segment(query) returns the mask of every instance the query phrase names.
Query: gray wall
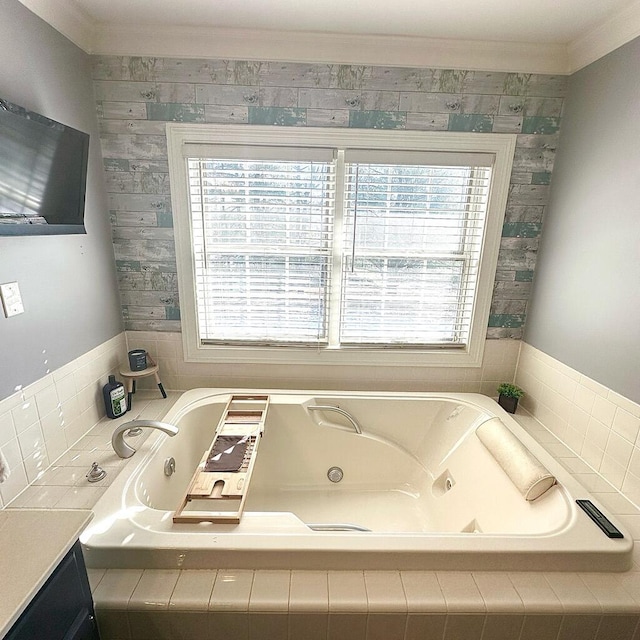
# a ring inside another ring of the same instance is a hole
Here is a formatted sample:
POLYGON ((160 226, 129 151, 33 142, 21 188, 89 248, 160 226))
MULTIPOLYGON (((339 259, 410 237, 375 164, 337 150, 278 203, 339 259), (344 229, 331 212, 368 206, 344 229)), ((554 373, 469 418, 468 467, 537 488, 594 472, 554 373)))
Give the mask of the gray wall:
POLYGON ((570 77, 560 143, 555 165, 549 206, 547 211, 525 335, 526 342, 636 402, 640 401, 640 43, 638 38, 570 77))
POLYGON ((0 400, 10 395, 17 385, 27 385, 121 332, 121 318, 98 133, 89 57, 15 0, 1 0, 0 12, 0 97, 87 132, 91 135, 87 188, 86 219, 87 235, 76 236, 0 238, 0 283, 18 281, 26 310, 24 314, 7 319, 0 312, 0 400))

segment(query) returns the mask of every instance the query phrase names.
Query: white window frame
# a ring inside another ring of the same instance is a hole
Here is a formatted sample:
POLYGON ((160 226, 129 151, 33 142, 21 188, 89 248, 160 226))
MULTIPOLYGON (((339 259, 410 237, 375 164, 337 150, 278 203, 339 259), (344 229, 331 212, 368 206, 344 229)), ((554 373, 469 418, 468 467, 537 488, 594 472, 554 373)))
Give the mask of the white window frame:
POLYGON ((492 296, 516 139, 514 134, 403 131, 240 125, 214 125, 170 123, 166 127, 181 315, 184 358, 189 362, 343 365, 430 366, 481 367, 492 296), (423 151, 490 154, 493 158, 492 180, 487 211, 487 217, 478 278, 478 287, 468 343, 465 348, 389 349, 358 347, 323 348, 305 347, 234 346, 202 344, 198 336, 195 272, 189 203, 188 173, 185 152, 187 145, 211 145, 215 144, 320 147, 423 151))

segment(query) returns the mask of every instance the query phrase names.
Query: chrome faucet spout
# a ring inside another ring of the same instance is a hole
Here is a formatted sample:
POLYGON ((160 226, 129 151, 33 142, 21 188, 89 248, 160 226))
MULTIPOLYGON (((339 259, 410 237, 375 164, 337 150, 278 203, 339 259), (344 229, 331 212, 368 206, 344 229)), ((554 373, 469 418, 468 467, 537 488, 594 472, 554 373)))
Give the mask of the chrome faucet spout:
POLYGON ((153 420, 134 420, 124 423, 116 428, 112 436, 112 445, 115 452, 120 458, 127 458, 132 457, 136 450, 124 441, 124 434, 131 429, 138 428, 147 428, 159 430, 171 436, 175 436, 179 431, 178 427, 171 424, 153 420))

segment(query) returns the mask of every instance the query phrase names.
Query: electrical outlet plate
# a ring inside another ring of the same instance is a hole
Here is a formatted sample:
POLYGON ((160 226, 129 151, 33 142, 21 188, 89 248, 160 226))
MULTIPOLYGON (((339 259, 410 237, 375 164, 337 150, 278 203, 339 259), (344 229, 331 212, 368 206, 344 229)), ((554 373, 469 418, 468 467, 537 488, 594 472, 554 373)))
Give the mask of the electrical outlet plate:
POLYGON ((24 312, 24 308, 18 284, 17 282, 12 282, 10 283, 0 284, 0 299, 1 297, 5 317, 9 317, 20 314, 24 312))

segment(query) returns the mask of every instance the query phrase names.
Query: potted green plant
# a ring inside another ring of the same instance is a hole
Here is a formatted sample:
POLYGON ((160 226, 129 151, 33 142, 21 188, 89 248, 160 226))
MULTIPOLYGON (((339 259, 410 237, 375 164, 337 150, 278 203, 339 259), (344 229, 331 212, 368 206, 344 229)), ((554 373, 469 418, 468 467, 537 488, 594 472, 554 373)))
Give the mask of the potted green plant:
POLYGON ((515 413, 517 408, 519 398, 523 396, 524 392, 521 388, 514 384, 508 383, 503 383, 498 386, 497 390, 499 395, 498 401, 501 407, 510 413, 515 413))

